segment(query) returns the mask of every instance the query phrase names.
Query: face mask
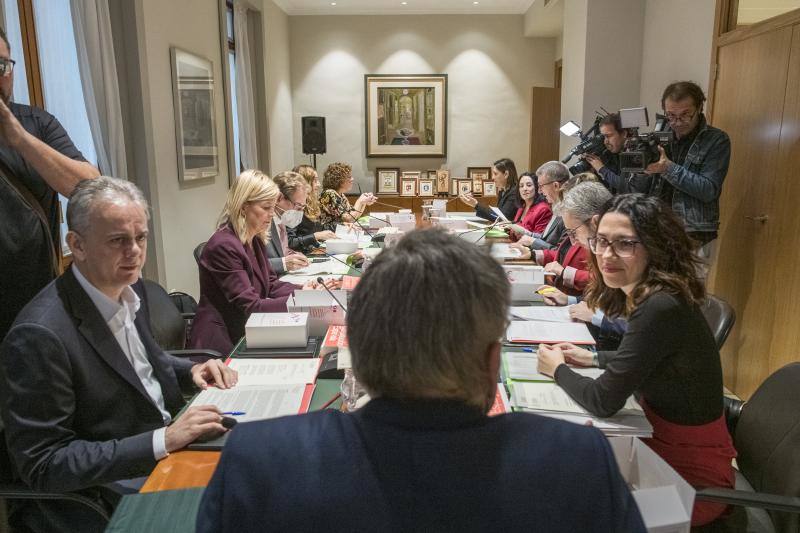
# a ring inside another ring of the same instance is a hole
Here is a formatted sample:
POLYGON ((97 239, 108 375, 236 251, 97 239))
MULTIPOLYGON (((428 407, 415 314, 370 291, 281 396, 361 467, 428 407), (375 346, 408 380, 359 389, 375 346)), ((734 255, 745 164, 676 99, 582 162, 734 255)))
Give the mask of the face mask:
POLYGON ((303 217, 303 212, 298 210, 285 210, 280 217, 282 223, 288 228, 294 228, 298 226, 301 222, 303 217))

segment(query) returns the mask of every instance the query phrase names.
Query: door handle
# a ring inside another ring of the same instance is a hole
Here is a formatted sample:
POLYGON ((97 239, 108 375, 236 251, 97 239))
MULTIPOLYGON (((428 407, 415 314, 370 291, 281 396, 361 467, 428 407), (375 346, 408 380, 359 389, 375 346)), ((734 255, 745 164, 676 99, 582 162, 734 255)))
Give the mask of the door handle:
POLYGON ((758 222, 764 223, 769 220, 769 216, 767 215, 759 215, 755 216, 745 216, 746 219, 758 222))

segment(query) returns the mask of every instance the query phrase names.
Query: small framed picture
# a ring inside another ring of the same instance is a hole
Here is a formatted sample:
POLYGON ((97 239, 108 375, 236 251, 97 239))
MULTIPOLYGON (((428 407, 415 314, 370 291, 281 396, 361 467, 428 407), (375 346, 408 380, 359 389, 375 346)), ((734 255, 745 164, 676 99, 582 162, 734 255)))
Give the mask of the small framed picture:
POLYGON ((450 187, 450 174, 449 170, 437 170, 436 173, 436 192, 439 194, 446 194, 452 191, 450 187))
POLYGON ((434 180, 426 179, 422 179, 418 181, 419 185, 419 196, 424 197, 429 197, 434 195, 434 180))
POLYGON ((421 171, 405 171, 403 172, 402 173, 402 179, 412 179, 419 180, 421 177, 421 171))
POLYGON ((473 193, 475 195, 479 195, 483 194, 483 182, 490 179, 490 174, 491 170, 490 167, 468 167, 467 172, 467 177, 472 181, 473 193))
POLYGON ((472 193, 472 180, 460 178, 455 180, 458 184, 458 195, 472 193))
POLYGON ((450 183, 450 194, 453 196, 458 196, 459 194, 459 183, 457 179, 453 179, 450 183))
POLYGON ((376 182, 375 189, 378 195, 397 195, 399 190, 399 176, 400 172, 399 168, 376 168, 376 182))
POLYGON ((492 180, 485 180, 482 185, 483 187, 483 196, 489 196, 493 197, 496 196, 496 183, 492 180))
POLYGON ((401 181, 401 185, 400 196, 410 196, 412 197, 416 195, 417 180, 413 179, 403 178, 401 181))
POLYGON ((427 170, 427 179, 433 180, 435 184, 437 177, 437 170, 427 170))

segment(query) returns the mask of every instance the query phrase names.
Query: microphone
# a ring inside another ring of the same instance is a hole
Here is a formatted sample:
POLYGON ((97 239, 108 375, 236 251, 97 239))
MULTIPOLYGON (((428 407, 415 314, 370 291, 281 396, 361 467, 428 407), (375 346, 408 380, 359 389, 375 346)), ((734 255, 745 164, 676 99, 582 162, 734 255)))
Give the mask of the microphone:
POLYGON ((459 234, 461 235, 474 232, 483 231, 483 235, 478 239, 476 240, 474 244, 478 244, 488 233, 490 231, 501 221, 498 217, 493 223, 485 228, 479 228, 471 230, 466 231, 459 234))
POLYGON ((326 252, 323 252, 325 256, 326 256, 347 266, 361 273, 363 273, 364 272, 360 269, 354 266, 350 265, 338 258, 333 255, 326 252))
POLYGON ((330 295, 332 299, 338 303, 345 313, 347 310, 347 306, 342 303, 332 292, 325 284, 323 279, 320 275, 316 281, 321 284, 325 291, 330 295))

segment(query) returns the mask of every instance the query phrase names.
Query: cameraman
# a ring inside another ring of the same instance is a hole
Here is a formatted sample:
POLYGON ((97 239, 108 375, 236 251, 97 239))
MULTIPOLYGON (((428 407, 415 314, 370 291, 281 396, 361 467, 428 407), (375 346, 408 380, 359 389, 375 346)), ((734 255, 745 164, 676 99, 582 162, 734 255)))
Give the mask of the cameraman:
POLYGON ((590 164, 599 175, 606 187, 614 194, 628 192, 626 181, 620 177, 619 164, 619 154, 623 149, 628 136, 628 131, 622 128, 620 117, 618 113, 611 113, 602 118, 599 124, 599 131, 604 140, 604 144, 608 154, 605 158, 591 153, 584 154, 582 158, 590 164))
POLYGON ((701 88, 693 82, 683 81, 670 84, 664 91, 662 97, 662 108, 676 139, 665 148, 659 146, 660 159, 646 167, 645 172, 658 181, 661 189, 659 196, 671 200, 672 208, 683 220, 690 236, 698 242, 700 256, 708 261, 711 255, 711 242, 717 238, 719 223, 719 199, 723 182, 728 170, 731 149, 728 135, 721 130, 708 125, 702 111, 705 97, 701 88))

